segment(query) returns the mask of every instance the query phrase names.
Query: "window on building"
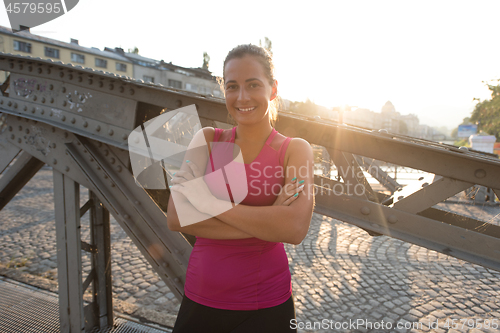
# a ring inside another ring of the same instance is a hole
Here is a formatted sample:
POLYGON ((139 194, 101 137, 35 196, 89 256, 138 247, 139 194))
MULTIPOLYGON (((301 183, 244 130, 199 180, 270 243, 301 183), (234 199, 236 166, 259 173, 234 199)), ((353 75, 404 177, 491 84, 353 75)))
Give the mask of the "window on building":
POLYGON ((169 79, 168 81, 168 85, 171 87, 179 89, 182 89, 182 82, 180 81, 169 79))
POLYGON ((59 49, 52 48, 48 47, 45 47, 45 56, 48 57, 59 59, 60 57, 59 49))
POLYGON ((96 67, 107 68, 107 60, 98 58, 95 58, 95 65, 96 67))
POLYGON ((14 50, 29 53, 31 53, 31 43, 23 42, 15 40, 14 41, 14 50))
POLYGON ((148 76, 144 75, 143 78, 144 81, 146 82, 150 82, 154 83, 154 77, 150 76, 148 76))
POLYGON ((85 62, 85 56, 81 54, 73 53, 71 53, 71 61, 74 62, 84 64, 85 62))
POLYGON ((117 71, 121 71, 126 72, 127 70, 127 65, 122 63, 118 63, 117 61, 116 65, 116 69, 117 71))
POLYGON ((198 92, 198 88, 197 85, 192 84, 188 83, 186 83, 186 90, 193 92, 198 92))

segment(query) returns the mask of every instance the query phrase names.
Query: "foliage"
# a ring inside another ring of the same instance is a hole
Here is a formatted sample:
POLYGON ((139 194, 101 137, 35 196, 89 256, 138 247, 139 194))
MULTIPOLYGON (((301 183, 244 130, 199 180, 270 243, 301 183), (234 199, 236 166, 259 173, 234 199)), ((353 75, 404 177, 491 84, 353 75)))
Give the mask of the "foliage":
POLYGON ((134 47, 133 49, 128 49, 129 54, 130 53, 139 54, 139 50, 138 47, 134 47))
POLYGON ((210 69, 209 68, 209 65, 210 57, 207 52, 204 52, 203 55, 203 63, 202 68, 206 70, 210 69))
POLYGON ((500 138, 500 84, 495 85, 491 84, 486 84, 491 92, 491 99, 482 101, 474 99, 479 101, 472 112, 470 119, 471 123, 478 123, 478 131, 482 131, 487 133, 491 135, 495 135, 498 141, 500 138))
POLYGON ((272 49, 272 44, 271 40, 267 37, 265 37, 264 44, 263 46, 261 40, 259 40, 259 46, 264 47, 271 55, 273 54, 272 49))

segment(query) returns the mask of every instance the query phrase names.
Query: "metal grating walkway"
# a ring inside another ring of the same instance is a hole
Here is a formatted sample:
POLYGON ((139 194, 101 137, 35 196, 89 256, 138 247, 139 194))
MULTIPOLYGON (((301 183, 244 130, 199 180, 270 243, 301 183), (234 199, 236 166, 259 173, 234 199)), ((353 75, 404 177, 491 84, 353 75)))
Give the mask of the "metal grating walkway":
MULTIPOLYGON (((28 285, 0 277, 0 332, 5 333, 53 333, 60 332, 59 325, 59 316, 58 299, 57 295, 28 285)), ((102 330, 94 329, 91 333, 159 333, 172 332, 167 329, 161 329, 149 326, 116 316, 114 327, 107 328, 102 330)))

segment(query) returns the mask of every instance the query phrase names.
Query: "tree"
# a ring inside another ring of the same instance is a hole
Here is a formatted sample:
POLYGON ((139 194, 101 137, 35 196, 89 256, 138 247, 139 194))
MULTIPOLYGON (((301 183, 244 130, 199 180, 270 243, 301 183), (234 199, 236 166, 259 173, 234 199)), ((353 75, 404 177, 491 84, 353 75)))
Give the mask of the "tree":
POLYGON ((209 68, 209 65, 210 57, 207 52, 204 52, 203 55, 203 63, 202 68, 206 70, 210 69, 209 68))
POLYGON ((131 49, 129 47, 128 52, 130 53, 139 54, 139 50, 138 47, 133 47, 135 48, 131 49))
POLYGON ((262 45, 262 41, 260 39, 259 42, 259 46, 263 47, 272 55, 273 54, 272 49, 272 44, 271 40, 267 37, 265 37, 264 46, 262 45))
MULTIPOLYGON (((479 101, 478 102, 475 107, 470 118, 470 122, 478 124, 478 129, 491 135, 495 135, 496 139, 500 141, 500 84, 495 85, 491 84, 486 84, 491 92, 491 99, 482 101, 476 98, 474 99, 479 101)), ((500 78, 498 81, 500 82, 500 78)))

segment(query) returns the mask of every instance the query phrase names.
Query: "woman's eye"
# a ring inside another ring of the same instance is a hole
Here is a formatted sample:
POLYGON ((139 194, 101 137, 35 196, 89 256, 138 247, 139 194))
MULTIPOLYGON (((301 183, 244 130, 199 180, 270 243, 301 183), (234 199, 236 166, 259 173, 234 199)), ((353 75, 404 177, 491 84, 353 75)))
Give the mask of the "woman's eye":
POLYGON ((236 88, 236 85, 229 85, 231 86, 227 86, 226 89, 227 90, 231 90, 236 88))
POLYGON ((256 83, 251 83, 250 86, 252 88, 257 88, 259 85, 256 83))

